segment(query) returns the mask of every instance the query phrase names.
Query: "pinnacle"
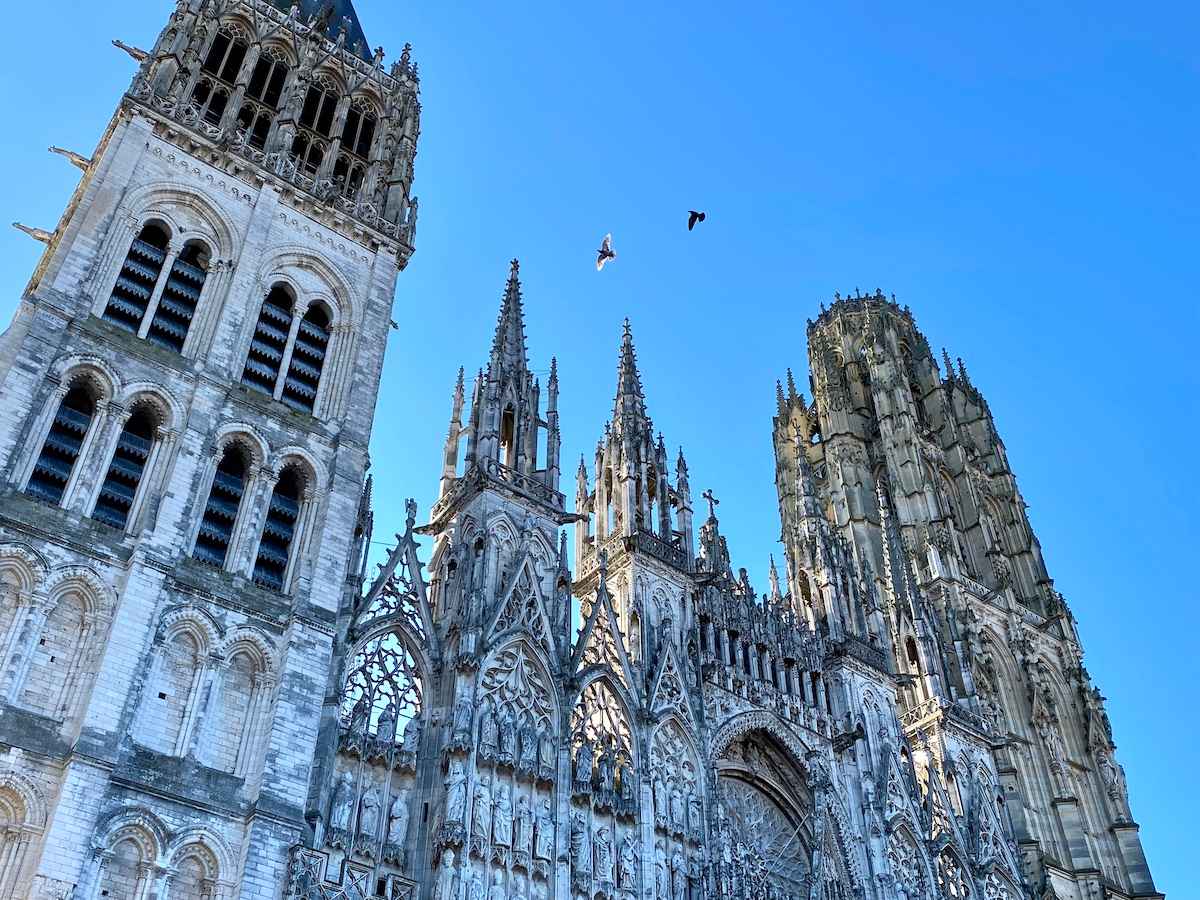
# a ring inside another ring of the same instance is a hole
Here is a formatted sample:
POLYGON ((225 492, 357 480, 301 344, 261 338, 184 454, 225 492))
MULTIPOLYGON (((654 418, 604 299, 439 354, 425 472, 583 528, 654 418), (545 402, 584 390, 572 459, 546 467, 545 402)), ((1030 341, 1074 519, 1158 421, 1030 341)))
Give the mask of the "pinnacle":
POLYGON ((512 259, 493 344, 492 357, 494 364, 497 360, 503 365, 516 365, 522 368, 526 368, 525 339, 521 287, 519 279, 519 260, 512 259))
POLYGON ((614 422, 619 421, 630 415, 644 419, 646 415, 644 396, 639 374, 630 321, 625 318, 618 368, 618 380, 614 411, 614 422))

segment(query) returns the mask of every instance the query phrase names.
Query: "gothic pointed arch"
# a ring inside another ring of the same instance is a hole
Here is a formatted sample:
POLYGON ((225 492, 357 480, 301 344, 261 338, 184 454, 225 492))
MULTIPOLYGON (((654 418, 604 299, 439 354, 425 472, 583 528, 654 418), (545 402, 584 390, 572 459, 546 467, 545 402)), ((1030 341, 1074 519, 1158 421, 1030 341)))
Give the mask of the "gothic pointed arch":
POLYGON ((556 646, 550 620, 542 593, 541 582, 530 553, 526 551, 493 613, 485 631, 487 641, 502 640, 507 636, 524 632, 531 636, 542 648, 545 653, 552 656, 556 654, 556 646))
POLYGON ((694 728, 694 718, 689 705, 687 686, 682 669, 678 662, 676 649, 672 641, 666 640, 662 644, 657 670, 651 682, 648 707, 654 716, 676 715, 682 718, 690 728, 694 728))
POLYGON ((635 684, 633 669, 625 644, 625 640, 618 627, 618 623, 602 569, 602 576, 594 598, 584 611, 585 621, 576 642, 572 660, 574 670, 584 672, 591 670, 606 670, 628 687, 635 684))

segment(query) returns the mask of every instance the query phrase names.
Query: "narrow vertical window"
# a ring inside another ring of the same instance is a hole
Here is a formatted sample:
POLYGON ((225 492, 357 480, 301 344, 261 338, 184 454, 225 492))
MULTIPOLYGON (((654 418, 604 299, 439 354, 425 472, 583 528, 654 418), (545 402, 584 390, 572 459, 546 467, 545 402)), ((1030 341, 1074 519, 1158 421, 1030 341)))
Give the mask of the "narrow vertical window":
POLYGON ((248 465, 247 454, 234 444, 225 448, 217 467, 202 518, 193 555, 197 559, 218 567, 224 566, 238 513, 245 490, 248 465))
POLYGON ((28 482, 27 493, 52 504, 60 503, 79 456, 81 448, 95 412, 95 400, 83 387, 73 387, 61 401, 28 482))
POLYGON ((294 305, 294 299, 286 287, 278 285, 271 289, 261 308, 242 377, 243 383, 270 396, 274 394, 291 329, 294 305))
POLYGON ((200 117, 213 126, 220 124, 237 79, 248 48, 247 44, 229 31, 221 31, 215 38, 202 67, 202 76, 192 93, 192 103, 200 117))
POLYGON ((297 134, 293 144, 292 152, 298 167, 310 177, 316 174, 321 166, 328 148, 328 142, 331 137, 338 100, 338 89, 326 79, 322 79, 308 89, 301 112, 297 134))
POLYGON ((360 100, 355 102, 347 112, 341 140, 341 152, 334 168, 334 181, 343 195, 349 198, 356 197, 364 182, 377 126, 377 117, 368 103, 360 100))
POLYGON ((132 244, 119 274, 102 317, 129 331, 137 333, 153 295, 166 258, 169 236, 162 226, 148 223, 141 231, 132 244))
POLYGON ((294 467, 288 467, 283 470, 275 487, 271 498, 255 564, 253 578, 256 583, 273 590, 279 591, 283 589, 299 515, 303 484, 302 476, 294 467))
POLYGON ((330 338, 330 315, 322 305, 313 303, 299 324, 281 397, 283 401, 293 408, 308 413, 313 411, 321 374, 330 338))
POLYGON ((127 525, 134 500, 153 444, 156 421, 150 410, 141 407, 129 418, 120 435, 92 514, 93 518, 123 530, 127 525))
POLYGON ((209 254, 204 245, 198 242, 189 242, 173 263, 154 313, 147 336, 149 341, 176 352, 182 351, 207 274, 209 254))
POLYGON ((289 70, 287 63, 277 55, 279 51, 272 49, 264 52, 257 62, 249 82, 242 105, 238 112, 238 123, 245 133, 247 143, 256 150, 263 150, 279 107, 289 70))

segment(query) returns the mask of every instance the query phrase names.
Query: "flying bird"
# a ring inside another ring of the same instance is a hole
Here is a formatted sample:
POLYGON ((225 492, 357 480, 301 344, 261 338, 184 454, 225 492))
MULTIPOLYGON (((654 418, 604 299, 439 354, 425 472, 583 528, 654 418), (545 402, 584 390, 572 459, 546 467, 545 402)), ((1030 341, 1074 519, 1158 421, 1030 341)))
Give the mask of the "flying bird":
POLYGON ((698 222, 704 222, 706 218, 706 214, 701 211, 689 210, 688 229, 690 232, 698 222))
POLYGON ((597 253, 596 267, 598 271, 602 270, 606 262, 617 257, 612 248, 611 233, 605 235, 601 246, 597 253))

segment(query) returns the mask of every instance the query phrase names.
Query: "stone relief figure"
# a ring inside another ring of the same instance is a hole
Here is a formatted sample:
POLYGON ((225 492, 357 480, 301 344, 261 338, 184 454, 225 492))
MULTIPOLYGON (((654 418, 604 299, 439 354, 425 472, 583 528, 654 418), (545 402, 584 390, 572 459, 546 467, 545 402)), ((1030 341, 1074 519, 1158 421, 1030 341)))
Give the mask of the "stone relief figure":
POLYGON ((466 802, 466 786, 467 778, 461 761, 455 760, 452 765, 445 781, 446 798, 446 823, 462 825, 464 821, 466 802))
POLYGON ((504 880, 504 872, 497 868, 493 873, 493 879, 488 896, 488 900, 508 900, 504 880))
POLYGON ((477 785, 474 794, 473 817, 473 834, 485 843, 490 840, 492 824, 492 802, 490 778, 485 774, 477 785))
POLYGON ((513 891, 511 896, 511 900, 526 900, 526 888, 525 879, 519 875, 514 875, 514 882, 513 891))
POLYGON ((611 838, 607 827, 603 826, 597 830, 594 841, 595 875, 600 882, 609 882, 612 878, 613 863, 611 838))
POLYGON ((526 721, 520 731, 520 753, 519 766, 523 771, 530 772, 534 771, 538 763, 538 735, 531 722, 526 721))
POLYGON ((691 833, 695 835, 700 835, 703 831, 703 822, 702 803, 698 793, 693 793, 688 800, 688 827, 691 833))
POLYGON ((532 846, 533 832, 533 819, 530 804, 528 797, 522 795, 519 800, 517 806, 514 849, 519 853, 529 854, 532 846))
POLYGON ((434 896, 435 900, 455 900, 454 880, 456 876, 455 866, 456 858, 453 849, 447 848, 442 855, 435 887, 434 896))
POLYGON ((542 809, 538 817, 534 854, 535 859, 546 861, 551 860, 553 854, 554 832, 554 826, 549 799, 543 799, 542 809))
POLYGON ((368 724, 369 716, 369 702, 366 694, 362 694, 355 702, 352 708, 349 721, 349 730, 353 733, 360 734, 365 732, 368 724))
POLYGON ((622 845, 619 858, 618 873, 619 886, 624 889, 632 889, 636 886, 638 848, 634 833, 630 832, 626 837, 622 845))
POLYGON ((354 779, 348 771, 344 771, 338 778, 331 803, 330 824, 333 829, 345 831, 350 831, 355 806, 354 787, 354 779))
POLYGON ((417 753, 420 743, 422 731, 422 725, 419 719, 415 717, 407 722, 404 728, 401 748, 403 752, 412 753, 417 753))
POLYGON ((507 847, 511 846, 513 826, 512 811, 509 789, 507 785, 501 784, 498 788, 494 808, 494 843, 499 846, 507 847))
POLYGON ((530 896, 530 900, 547 900, 547 889, 544 885, 534 881, 530 896))
POLYGON ((672 826, 678 829, 683 829, 686 825, 683 794, 677 781, 672 786, 670 796, 670 819, 672 826))
POLYGON ((656 820, 664 822, 667 820, 669 799, 665 783, 663 780, 661 773, 656 773, 653 782, 653 789, 654 809, 656 820))
POLYGON ((397 846, 403 846, 407 838, 410 814, 409 810, 410 788, 404 788, 396 796, 390 808, 387 843, 397 846))
POLYGON ((396 737, 397 715, 395 704, 389 701, 379 717, 376 730, 376 736, 380 741, 393 742, 396 737))
POLYGON ((499 732, 499 759, 503 762, 513 764, 516 760, 516 730, 510 710, 506 707, 500 711, 498 728, 499 732))
POLYGON ((468 741, 471 733, 471 724, 473 705, 470 697, 464 696, 457 701, 454 712, 452 730, 455 741, 468 741))
POLYGON ((672 877, 672 900, 685 900, 687 886, 687 863, 682 853, 677 847, 671 859, 672 877))
POLYGON ((490 704, 485 704, 481 714, 479 748, 479 756, 484 759, 495 759, 498 753, 498 726, 490 704))
POLYGON ((631 765, 624 764, 619 767, 619 790, 620 796, 623 806, 627 809, 633 809, 636 803, 636 790, 635 777, 631 765))
POLYGON ((598 765, 598 788, 603 793, 612 793, 614 786, 615 755, 610 737, 601 753, 598 765))
POLYGON ((539 739, 538 760, 540 768, 549 772, 553 772, 556 766, 556 752, 553 734, 548 730, 540 735, 539 739))
POLYGON ((488 900, 485 886, 481 874, 475 869, 471 884, 470 900, 488 900))
POLYGON ((577 812, 572 815, 570 841, 572 862, 576 873, 591 873, 592 852, 591 843, 587 824, 582 814, 577 812))
POLYGON ((378 832, 381 802, 378 787, 373 785, 364 793, 361 804, 358 833, 360 837, 371 839, 375 837, 378 832))
POLYGON ((663 843, 659 841, 656 846, 655 853, 655 896, 660 900, 668 900, 669 894, 669 877, 666 853, 663 843))
POLYGON ((574 778, 578 787, 591 784, 593 765, 593 748, 591 742, 585 739, 580 745, 576 754, 574 778))

